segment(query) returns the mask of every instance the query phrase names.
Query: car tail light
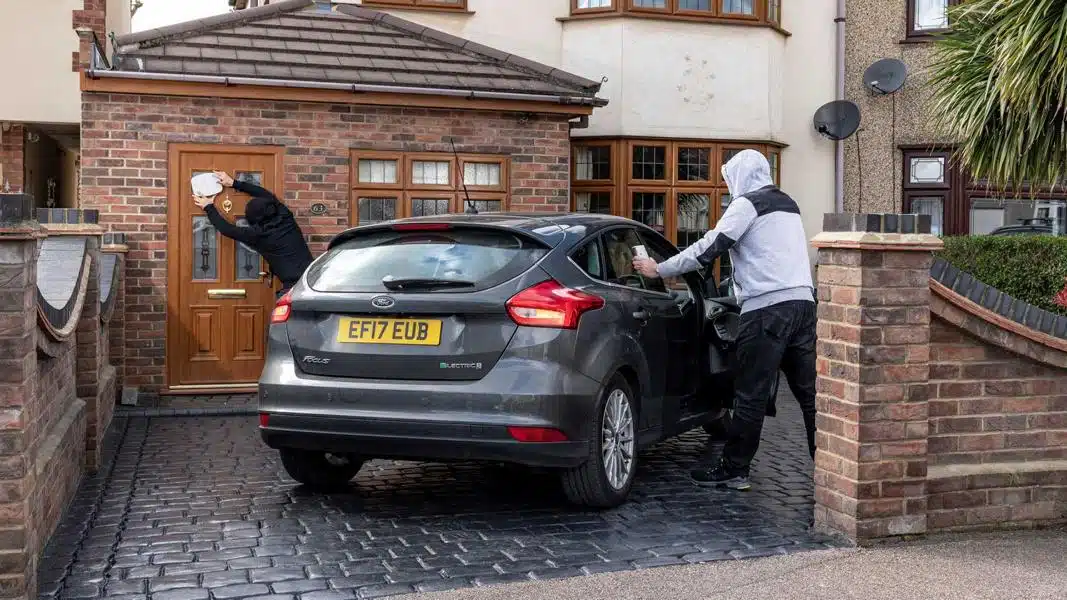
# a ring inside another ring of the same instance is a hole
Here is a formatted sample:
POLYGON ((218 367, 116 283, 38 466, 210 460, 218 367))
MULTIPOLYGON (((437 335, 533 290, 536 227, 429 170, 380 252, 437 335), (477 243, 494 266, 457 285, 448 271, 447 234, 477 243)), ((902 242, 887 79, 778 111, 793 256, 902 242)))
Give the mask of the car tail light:
POLYGON ((556 429, 536 427, 525 427, 513 426, 507 428, 509 434, 514 439, 520 442, 529 443, 546 443, 563 442, 567 441, 566 435, 562 432, 556 429))
POLYGON ((576 329, 582 313, 602 308, 606 302, 601 298, 581 291, 568 288, 553 280, 549 280, 528 288, 509 299, 506 304, 509 315, 517 324, 525 326, 567 329, 576 329))
POLYGON ((392 228, 395 231, 438 231, 451 229, 451 224, 447 223, 405 223, 393 225, 392 228))
POLYGON ((277 302, 270 319, 271 324, 281 324, 286 323, 291 313, 291 291, 284 294, 277 302))
POLYGON ((259 426, 263 428, 268 427, 269 423, 269 413, 259 413, 259 426))

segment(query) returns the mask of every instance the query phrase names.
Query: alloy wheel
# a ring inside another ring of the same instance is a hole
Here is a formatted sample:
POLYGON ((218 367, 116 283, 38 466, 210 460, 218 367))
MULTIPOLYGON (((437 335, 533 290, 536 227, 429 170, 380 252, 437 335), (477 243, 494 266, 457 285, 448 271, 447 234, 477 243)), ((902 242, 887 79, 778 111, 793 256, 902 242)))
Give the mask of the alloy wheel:
POLYGON ((605 405, 602 427, 602 456, 605 475, 610 485, 617 490, 623 489, 628 482, 634 465, 635 431, 630 399, 622 389, 615 389, 610 394, 605 405))

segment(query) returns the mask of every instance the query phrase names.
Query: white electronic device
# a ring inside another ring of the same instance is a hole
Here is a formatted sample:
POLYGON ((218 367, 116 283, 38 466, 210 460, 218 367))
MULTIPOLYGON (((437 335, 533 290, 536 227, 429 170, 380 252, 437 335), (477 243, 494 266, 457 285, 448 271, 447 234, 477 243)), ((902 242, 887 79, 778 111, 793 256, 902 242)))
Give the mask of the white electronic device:
POLYGON ((222 192, 223 187, 216 177, 213 173, 202 173, 192 177, 191 181, 192 191, 195 196, 206 197, 212 197, 222 192))
POLYGON ((637 245, 632 248, 636 257, 644 259, 649 257, 645 248, 643 245, 637 245))

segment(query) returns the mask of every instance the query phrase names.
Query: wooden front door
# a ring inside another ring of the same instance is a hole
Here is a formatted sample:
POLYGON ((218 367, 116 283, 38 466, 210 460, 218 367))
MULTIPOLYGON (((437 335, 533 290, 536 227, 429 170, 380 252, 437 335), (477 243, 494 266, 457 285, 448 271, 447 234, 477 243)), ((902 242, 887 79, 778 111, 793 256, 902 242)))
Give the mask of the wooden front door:
MULTIPOLYGON (((270 147, 224 146, 180 144, 171 146, 169 154, 168 249, 167 384, 170 392, 202 393, 254 388, 262 370, 265 356, 266 324, 275 301, 275 284, 267 274, 267 264, 251 248, 223 236, 212 226, 204 212, 193 203, 190 179, 196 174, 218 170, 225 171, 236 179, 247 179, 264 187, 282 197, 282 149, 270 147)), ((214 201, 220 213, 231 222, 241 225, 248 196, 227 187, 214 201)))

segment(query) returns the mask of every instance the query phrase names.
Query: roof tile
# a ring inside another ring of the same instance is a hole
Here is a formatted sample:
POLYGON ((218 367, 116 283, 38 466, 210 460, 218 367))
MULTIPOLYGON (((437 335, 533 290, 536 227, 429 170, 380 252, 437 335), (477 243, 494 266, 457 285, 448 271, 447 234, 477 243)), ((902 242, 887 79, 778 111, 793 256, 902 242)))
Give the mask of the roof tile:
POLYGON ((129 71, 202 74, 323 82, 372 84, 386 86, 428 87, 468 91, 526 93, 577 98, 603 105, 604 101, 596 98, 600 83, 358 5, 337 6, 333 14, 308 10, 313 0, 283 0, 269 5, 120 37, 116 68, 129 71))

